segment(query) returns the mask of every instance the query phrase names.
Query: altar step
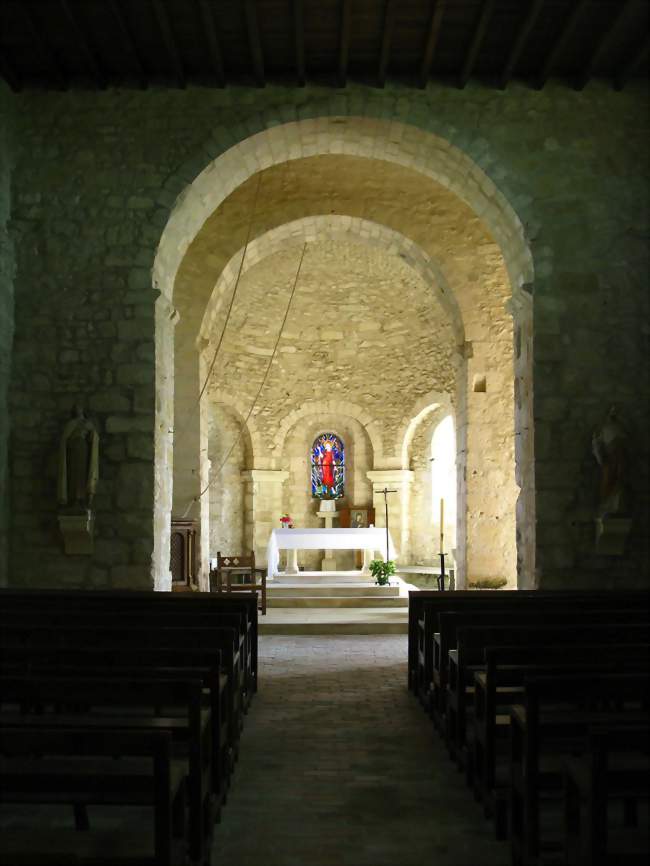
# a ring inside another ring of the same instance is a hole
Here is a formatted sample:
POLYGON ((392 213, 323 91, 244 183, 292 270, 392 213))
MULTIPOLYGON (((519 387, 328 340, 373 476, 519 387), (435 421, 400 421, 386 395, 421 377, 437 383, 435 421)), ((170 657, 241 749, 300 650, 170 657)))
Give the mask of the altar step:
POLYGON ((267 597, 267 607, 280 608, 383 608, 395 608, 408 607, 408 598, 391 596, 384 597, 373 595, 358 595, 354 596, 334 594, 326 595, 302 595, 282 596, 278 597, 269 593, 267 597))
POLYGON ((406 634, 408 629, 408 599, 406 585, 399 580, 392 586, 380 587, 373 584, 372 579, 362 580, 359 572, 343 573, 347 581, 341 582, 341 572, 333 574, 315 573, 285 576, 286 582, 271 581, 267 587, 267 614, 259 618, 259 634, 287 635, 334 634, 406 634), (314 582, 314 575, 323 576, 320 582, 314 582))
POLYGON ((362 575, 361 571, 314 572, 301 571, 297 574, 280 573, 275 575, 272 580, 268 582, 268 586, 280 586, 301 584, 335 586, 365 586, 372 585, 372 577, 368 575, 362 575))
POLYGON ((362 596, 366 597, 393 598, 400 597, 400 586, 377 586, 359 582, 339 585, 315 584, 311 582, 298 582, 276 585, 275 582, 267 584, 268 597, 280 598, 296 596, 303 593, 309 596, 319 596, 328 597, 334 595, 348 597, 362 596))

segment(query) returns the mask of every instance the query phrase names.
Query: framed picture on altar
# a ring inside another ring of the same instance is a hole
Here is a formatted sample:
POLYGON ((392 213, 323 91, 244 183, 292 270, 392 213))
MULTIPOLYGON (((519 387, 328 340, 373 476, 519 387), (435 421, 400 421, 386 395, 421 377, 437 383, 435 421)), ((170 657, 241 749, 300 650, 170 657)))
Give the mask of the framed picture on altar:
POLYGON ((346 526, 352 528, 366 528, 374 524, 375 514, 374 508, 366 506, 352 506, 341 510, 341 515, 340 526, 346 526), (345 519, 343 512, 346 512, 345 519))

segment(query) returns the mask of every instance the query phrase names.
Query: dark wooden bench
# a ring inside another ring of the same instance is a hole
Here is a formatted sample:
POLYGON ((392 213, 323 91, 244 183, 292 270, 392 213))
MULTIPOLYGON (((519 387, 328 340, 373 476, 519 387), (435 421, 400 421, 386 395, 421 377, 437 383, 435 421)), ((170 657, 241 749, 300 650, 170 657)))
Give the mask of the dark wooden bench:
MULTIPOLYGON (((440 631, 434 634, 434 666, 432 684, 431 709, 434 721, 444 734, 447 726, 447 704, 449 677, 450 650, 456 647, 458 631, 465 627, 483 627, 493 632, 500 628, 535 633, 535 628, 568 627, 579 629, 592 626, 613 629, 614 637, 619 632, 627 632, 628 628, 648 627, 650 617, 646 610, 640 609, 625 611, 612 610, 584 609, 579 612, 550 609, 543 605, 538 609, 526 608, 516 612, 508 611, 453 613, 441 613, 439 617, 440 631)), ((479 638, 479 644, 495 643, 493 638, 479 638)), ((457 701, 460 693, 452 685, 452 697, 457 701)))
POLYGON ((564 767, 564 851, 566 866, 645 866, 650 856, 650 848, 647 823, 638 826, 638 806, 650 800, 650 727, 646 724, 642 726, 624 726, 596 727, 589 730, 584 754, 566 760, 564 767), (614 805, 618 806, 618 821, 614 817, 614 805))
POLYGON ((421 591, 409 591, 408 679, 409 688, 426 702, 428 688, 432 680, 433 664, 433 633, 438 630, 438 613, 473 609, 479 612, 512 606, 516 609, 529 604, 538 609, 543 603, 562 608, 579 610, 584 601, 591 607, 614 608, 648 608, 648 595, 643 591, 614 591, 557 590, 553 591, 529 590, 481 591, 477 589, 451 592, 421 591))
POLYGON ((172 736, 174 756, 185 758, 188 784, 190 856, 195 863, 208 862, 217 805, 213 790, 212 755, 212 725, 210 708, 203 703, 203 685, 200 678, 175 679, 154 677, 147 674, 120 678, 107 675, 33 675, 20 677, 0 676, 0 725, 28 729, 82 728, 86 730, 167 730, 172 736))
POLYGON ((170 615, 181 613, 189 615, 200 614, 212 611, 235 612, 244 613, 246 620, 246 631, 250 636, 250 648, 252 691, 257 690, 258 660, 258 631, 257 598, 255 593, 241 593, 234 597, 226 596, 215 596, 208 593, 195 593, 177 594, 158 592, 102 590, 19 589, 5 588, 0 590, 0 611, 35 610, 41 608, 52 611, 59 609, 69 612, 95 610, 106 613, 113 612, 117 615, 138 612, 143 622, 156 610, 170 615))
MULTIPOLYGON (((249 636, 246 631, 247 624, 244 612, 218 611, 207 612, 199 611, 192 615, 182 611, 177 612, 157 610, 146 615, 146 627, 151 630, 155 628, 200 629, 217 628, 233 629, 239 633, 238 652, 244 679, 244 686, 242 694, 242 707, 246 711, 255 688, 252 670, 249 636)), ((40 625, 55 626, 65 629, 91 626, 98 628, 114 628, 119 624, 119 628, 138 629, 142 621, 142 612, 125 610, 118 613, 111 610, 57 609, 51 612, 46 608, 37 607, 33 610, 0 611, 0 629, 9 626, 15 630, 18 626, 29 627, 40 625)))
POLYGON ((642 642, 649 626, 644 612, 584 611, 577 621, 572 614, 542 612, 543 625, 538 617, 527 611, 517 615, 471 616, 472 626, 462 625, 463 620, 457 618, 453 625, 454 635, 446 635, 455 641, 456 647, 448 650, 446 670, 442 668, 438 680, 446 683, 446 695, 439 697, 437 703, 449 750, 453 757, 460 757, 465 743, 467 710, 472 704, 475 671, 485 666, 485 651, 488 646, 503 643, 519 644, 522 648, 531 643, 578 643, 587 641, 607 645, 625 644, 633 641, 642 642), (548 640, 543 636, 548 631, 548 640))
POLYGON ((135 660, 128 650, 97 651, 91 650, 80 654, 75 651, 64 651, 51 653, 47 661, 35 663, 30 653, 24 654, 19 651, 12 651, 9 658, 4 658, 0 670, 4 676, 37 678, 42 676, 93 677, 103 678, 116 677, 129 681, 136 679, 163 680, 200 678, 205 705, 210 707, 212 757, 212 789, 218 817, 220 807, 225 801, 226 793, 234 763, 233 748, 229 738, 227 687, 227 677, 220 669, 220 653, 188 651, 180 660, 164 650, 140 653, 135 660))
POLYGON ((482 802, 486 816, 495 818, 498 837, 505 836, 505 811, 509 781, 507 753, 511 707, 522 701, 525 678, 553 670, 566 672, 572 668, 584 673, 597 669, 607 673, 628 668, 639 670, 650 668, 650 645, 614 642, 593 644, 575 640, 577 635, 567 634, 565 643, 560 638, 551 644, 538 644, 485 647, 485 666, 473 674, 475 683, 471 765, 471 777, 477 799, 482 802), (498 777, 496 761, 499 757, 503 759, 498 777))
MULTIPOLYGON (((63 863, 81 862, 115 866, 123 862, 135 866, 182 866, 186 861, 185 811, 186 807, 186 762, 173 758, 170 732, 151 730, 138 732, 112 729, 108 727, 91 730, 72 726, 64 729, 41 728, 6 727, 0 728, 0 767, 1 771, 0 804, 68 804, 72 806, 153 806, 154 816, 153 850, 137 856, 133 838, 111 832, 87 850, 93 834, 79 833, 45 833, 40 825, 17 834, 3 829, 2 836, 3 861, 14 866, 59 866, 63 863)), ((141 842, 142 832, 135 843, 141 842)))
POLYGON ((34 662, 46 660, 48 651, 67 648, 83 652, 92 649, 103 649, 108 650, 129 647, 134 654, 144 650, 168 649, 181 651, 187 648, 221 651, 221 660, 228 677, 229 718, 231 727, 230 733, 233 744, 237 744, 243 723, 243 704, 244 678, 240 660, 238 634, 236 629, 221 627, 200 628, 152 627, 145 622, 138 626, 77 626, 59 627, 43 625, 12 624, 6 621, 0 631, 0 651, 7 655, 14 649, 32 650, 34 662))
POLYGON ((548 677, 527 677, 524 684, 524 701, 511 709, 510 742, 510 839, 512 866, 531 866, 538 863, 542 851, 548 852, 554 842, 561 849, 562 838, 553 839, 541 832, 540 803, 544 795, 546 810, 554 803, 561 806, 563 760, 572 754, 583 750, 589 727, 624 723, 647 724, 650 695, 650 682, 645 671, 636 674, 568 675, 548 677))

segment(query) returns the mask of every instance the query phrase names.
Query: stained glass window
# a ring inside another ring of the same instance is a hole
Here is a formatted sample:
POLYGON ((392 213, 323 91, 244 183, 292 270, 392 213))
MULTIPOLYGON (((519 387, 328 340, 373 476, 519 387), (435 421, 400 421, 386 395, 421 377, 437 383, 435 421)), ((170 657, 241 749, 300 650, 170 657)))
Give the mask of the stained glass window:
POLYGON ((344 442, 335 434, 330 432, 319 435, 314 442, 311 451, 311 477, 312 497, 322 499, 336 499, 344 497, 345 467, 344 442))

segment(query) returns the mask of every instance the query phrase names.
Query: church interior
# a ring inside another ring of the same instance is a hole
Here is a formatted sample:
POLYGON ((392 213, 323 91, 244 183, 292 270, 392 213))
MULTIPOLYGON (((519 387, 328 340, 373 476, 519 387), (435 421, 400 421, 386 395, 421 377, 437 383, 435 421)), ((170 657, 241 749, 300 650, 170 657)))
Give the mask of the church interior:
POLYGON ((650 596, 649 129, 648 94, 650 5, 634 0, 2 0, 0 21, 0 861, 18 865, 56 863, 268 866, 544 865, 644 863, 649 852, 648 693, 650 596))

